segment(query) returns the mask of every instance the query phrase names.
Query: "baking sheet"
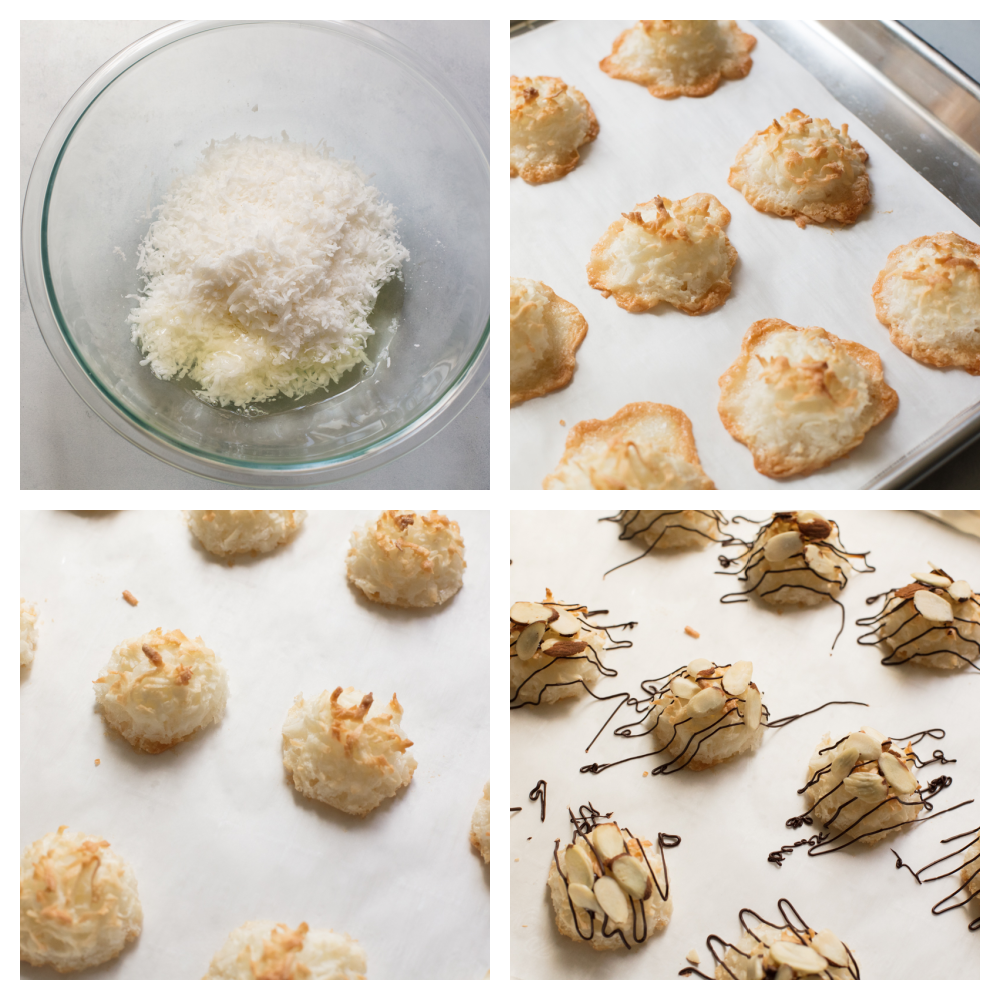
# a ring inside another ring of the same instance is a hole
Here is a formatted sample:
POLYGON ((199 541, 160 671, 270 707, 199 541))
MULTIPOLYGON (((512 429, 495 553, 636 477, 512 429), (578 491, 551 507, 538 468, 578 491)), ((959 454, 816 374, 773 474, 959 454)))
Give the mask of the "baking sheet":
MULTIPOLYGON (((831 928, 853 949, 863 979, 978 979, 980 935, 968 931, 970 907, 933 917, 931 907, 961 884, 957 876, 918 886, 907 871, 896 869, 891 847, 915 870, 954 849, 938 842, 979 825, 979 675, 973 668, 958 672, 882 667, 877 649, 858 646, 856 619, 872 613, 864 598, 905 582, 930 559, 979 589, 979 542, 913 512, 828 512, 838 522, 845 547, 870 553, 873 574, 852 577, 842 595, 848 624, 831 653, 841 614, 833 604, 780 612, 761 602, 721 606, 718 597, 739 588, 732 577, 713 575, 721 549, 653 554, 602 579, 602 573, 643 551, 636 543, 617 541, 618 525, 596 521, 606 512, 514 512, 511 523, 511 600, 541 600, 548 585, 557 599, 609 610, 600 623, 639 622, 626 636, 635 646, 602 657, 620 676, 599 679, 596 693, 639 692, 640 680, 661 676, 700 655, 721 663, 750 658, 773 720, 838 700, 868 701, 870 708, 834 705, 779 730, 766 730, 759 750, 707 771, 645 777, 663 758, 625 763, 596 775, 579 773, 580 766, 617 760, 646 749, 642 741, 612 737, 609 730, 635 716, 623 707, 589 754, 584 749, 617 704, 584 698, 511 712, 511 806, 524 807, 511 818, 511 978, 675 979, 694 947, 708 975, 715 969, 705 939, 713 932, 732 942, 739 937, 738 911, 745 906, 776 922, 778 898, 788 897, 814 929, 831 928), (826 731, 840 735, 867 723, 894 737, 941 726, 947 737, 914 747, 924 760, 938 747, 958 763, 920 770, 922 784, 944 772, 954 783, 934 799, 935 813, 970 798, 973 804, 895 834, 866 849, 856 846, 822 857, 810 857, 800 847, 778 868, 766 860, 769 853, 815 832, 786 830, 784 821, 805 809, 800 789, 812 750, 826 731), (545 882, 556 837, 565 844, 572 835, 567 810, 588 802, 653 843, 659 831, 681 836, 681 846, 665 852, 675 907, 670 925, 638 949, 602 953, 558 935, 545 882), (548 781, 546 821, 528 794, 540 778, 548 781), (683 633, 686 624, 701 633, 697 640, 683 633)), ((740 523, 734 533, 752 538, 757 526, 740 523)), ((767 518, 770 512, 744 512, 749 518, 767 518)))
POLYGON ((951 229, 978 243, 980 228, 919 175, 878 136, 831 96, 811 74, 750 22, 738 23, 757 38, 751 73, 744 80, 726 81, 709 98, 658 100, 637 84, 608 77, 598 67, 618 33, 634 22, 559 21, 511 40, 511 74, 559 76, 585 93, 602 127, 597 140, 582 149, 579 167, 560 181, 533 187, 516 178, 511 180, 511 275, 541 280, 581 310, 589 325, 573 382, 565 389, 511 409, 512 489, 539 489, 562 455, 568 429, 582 419, 607 418, 628 402, 647 400, 679 406, 691 419, 702 464, 718 488, 861 488, 979 403, 979 380, 960 369, 939 370, 920 365, 894 347, 875 315, 870 290, 891 249, 922 235, 951 229), (899 410, 876 427, 848 457, 807 477, 776 481, 755 472, 749 451, 729 436, 718 417, 718 377, 737 357, 743 336, 753 321, 776 316, 798 326, 817 325, 842 338, 862 343, 881 354, 887 382, 900 394, 899 410), (733 215, 726 234, 741 256, 732 274, 733 290, 723 307, 694 318, 663 304, 647 313, 632 315, 588 286, 586 273, 591 248, 620 213, 658 194, 675 200, 697 192, 713 193, 733 215), (842 124, 868 151, 873 200, 854 226, 796 226, 793 221, 757 212, 726 181, 737 151, 756 132, 792 108, 842 124))
MULTIPOLYGON (((375 605, 348 584, 343 567, 351 530, 379 512, 311 512, 293 542, 259 558, 237 557, 232 566, 206 553, 190 534, 180 512, 23 512, 21 594, 40 608, 39 644, 34 664, 21 678, 21 849, 61 824, 105 838, 135 869, 145 918, 142 934, 117 960, 75 976, 82 979, 200 979, 230 931, 250 919, 273 920, 348 933, 366 948, 369 978, 483 978, 489 966, 489 869, 468 843, 471 817, 489 773, 487 621, 489 514, 447 511, 460 523, 466 546, 465 584, 455 597, 437 609, 411 610, 375 605), (411 784, 362 820, 301 796, 284 779, 280 728, 296 694, 330 690, 338 684, 371 690, 384 701, 397 691, 418 766, 411 784), (160 756, 138 754, 120 737, 109 735, 94 708, 93 685, 117 642, 160 626, 202 636, 228 670, 230 693, 223 722, 160 756), (133 609, 120 596, 125 588, 140 600, 133 609)), ((67 978, 21 963, 21 979, 67 978)))

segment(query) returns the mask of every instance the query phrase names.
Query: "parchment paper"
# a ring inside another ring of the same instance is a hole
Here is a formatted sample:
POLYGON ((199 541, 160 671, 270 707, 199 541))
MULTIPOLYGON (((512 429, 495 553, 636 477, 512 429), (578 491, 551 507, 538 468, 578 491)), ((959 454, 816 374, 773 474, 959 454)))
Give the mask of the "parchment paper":
POLYGON ((511 40, 511 74, 558 76, 585 93, 600 123, 600 135, 582 151, 580 166, 561 180, 533 187, 517 178, 511 180, 511 275, 542 280, 581 311, 590 325, 570 387, 511 409, 512 489, 537 489, 562 455, 568 430, 581 419, 607 418, 628 402, 648 400, 676 405, 690 417, 702 464, 718 488, 860 488, 979 401, 979 380, 960 369, 937 370, 917 363, 894 347, 875 314, 870 290, 891 249, 920 236, 950 229, 978 243, 979 228, 919 175, 878 136, 835 100, 809 72, 748 21, 739 25, 757 37, 751 73, 743 80, 725 81, 710 97, 658 100, 637 84, 609 77, 598 68, 618 34, 632 23, 559 21, 511 40), (744 333, 754 321, 774 316, 798 326, 819 325, 838 337, 861 343, 881 354, 887 383, 899 392, 899 410, 868 433, 862 445, 823 471, 789 480, 773 480, 755 472, 749 451, 727 434, 717 414, 719 375, 736 360, 744 333), (587 284, 586 267, 592 247, 620 214, 657 195, 676 200, 697 192, 713 193, 733 215, 726 234, 740 255, 732 276, 733 290, 725 305, 703 316, 689 316, 663 304, 645 314, 629 314, 587 284), (797 227, 793 221, 757 212, 726 181, 737 152, 753 134, 793 108, 847 127, 868 152, 873 199, 856 224, 797 227))
MULTIPOLYGON (((87 979, 200 979, 230 931, 248 920, 269 920, 348 933, 366 948, 369 978, 483 978, 489 965, 489 871, 469 842, 470 819, 489 774, 486 614, 488 591, 488 514, 448 511, 461 525, 467 551, 464 588, 437 609, 409 610, 373 604, 346 581, 344 563, 351 530, 378 512, 312 512, 291 543, 259 558, 237 557, 232 566, 206 553, 190 534, 180 512, 112 512, 83 515, 59 511, 22 514, 22 596, 40 607, 39 645, 33 665, 21 680, 21 849, 61 824, 105 838, 135 869, 145 918, 142 935, 116 960, 75 977, 87 979), (384 701, 397 692, 418 766, 411 784, 362 820, 301 796, 285 781, 280 728, 297 693, 314 694, 339 685, 371 690, 384 701), (95 715, 93 686, 118 642, 160 626, 202 636, 228 670, 230 693, 223 722, 158 756, 138 754, 95 715), (120 597, 125 588, 140 600, 133 608, 120 597)), ((61 978, 53 972, 21 964, 21 978, 61 978)))
MULTIPOLYGON (((653 757, 622 764, 596 775, 579 773, 580 766, 615 761, 649 749, 644 740, 613 737, 610 730, 638 716, 623 707, 588 754, 583 751, 618 702, 571 698, 552 706, 511 711, 511 805, 524 808, 511 816, 511 946, 513 978, 676 978, 694 947, 708 976, 715 971, 705 940, 712 932, 735 942, 742 906, 778 923, 777 900, 786 896, 815 930, 830 928, 853 949, 863 979, 978 979, 980 935, 969 931, 970 907, 933 917, 931 907, 961 884, 957 876, 919 886, 905 869, 896 870, 892 847, 915 870, 955 849, 938 841, 979 825, 979 676, 972 667, 959 672, 881 666, 878 649, 857 646, 857 619, 872 613, 864 598, 907 582, 929 559, 978 588, 979 543, 915 512, 831 512, 850 551, 869 551, 876 573, 852 577, 843 593, 847 625, 831 655, 830 647, 841 621, 834 605, 779 612, 760 602, 721 606, 718 597, 740 588, 734 577, 716 576, 718 547, 683 553, 655 553, 602 579, 602 573, 643 551, 635 542, 617 541, 618 525, 596 521, 604 512, 512 513, 511 600, 542 600, 548 585, 556 598, 608 610, 601 623, 639 622, 626 636, 635 646, 605 654, 603 662, 620 673, 597 682, 596 693, 640 692, 640 680, 661 676, 699 656, 723 663, 749 658, 773 721, 838 699, 868 702, 870 707, 834 706, 765 734, 759 750, 707 771, 643 777, 665 758, 653 757), (868 848, 856 846, 829 855, 809 857, 801 846, 779 868, 765 860, 770 852, 816 832, 812 827, 785 829, 785 820, 805 810, 802 788, 810 755, 825 732, 840 736, 867 723, 893 737, 941 726, 945 739, 926 739, 914 749, 925 760, 939 747, 957 764, 930 765, 918 772, 922 784, 944 773, 954 781, 933 800, 935 813, 970 798, 973 804, 898 832, 868 848), (566 844, 573 834, 566 810, 588 802, 655 844, 659 831, 681 836, 681 845, 665 852, 675 907, 670 925, 638 949, 602 953, 558 935, 546 883, 555 838, 566 844), (540 778, 548 781, 547 819, 527 795, 540 778), (700 633, 698 640, 682 632, 687 624, 700 633)), ((758 526, 739 523, 733 533, 750 539, 758 526)), ((926 874, 947 872, 960 859, 926 874)))

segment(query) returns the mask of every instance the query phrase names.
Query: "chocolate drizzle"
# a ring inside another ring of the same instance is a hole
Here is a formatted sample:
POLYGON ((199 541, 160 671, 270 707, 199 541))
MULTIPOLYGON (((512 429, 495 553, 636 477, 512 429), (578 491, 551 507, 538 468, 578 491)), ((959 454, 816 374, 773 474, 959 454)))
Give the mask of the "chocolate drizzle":
MULTIPOLYGON (((784 521, 793 522, 805 543, 827 550, 842 559, 862 559, 863 568, 854 568, 861 574, 874 572, 876 568, 866 563, 868 553, 850 553, 827 539, 837 526, 835 521, 810 521, 799 524, 793 512, 777 512, 770 520, 763 524, 752 542, 743 542, 747 551, 735 558, 720 556, 719 560, 724 570, 730 565, 739 565, 742 561, 742 567, 732 572, 716 571, 720 575, 736 576, 740 582, 749 583, 748 574, 765 562, 763 546, 755 552, 755 548, 772 525, 784 521)), ((842 566, 835 566, 834 578, 827 578, 807 564, 804 555, 791 558, 801 559, 801 564, 782 570, 764 569, 760 578, 754 585, 741 591, 723 595, 720 599, 721 604, 746 603, 752 593, 762 598, 783 590, 807 591, 828 599, 841 609, 841 625, 830 648, 835 646, 844 629, 846 613, 843 604, 827 590, 796 583, 783 582, 781 578, 787 574, 808 573, 824 583, 834 584, 839 594, 849 581, 842 566), (769 579, 768 589, 761 589, 769 579)))
MULTIPOLYGON (((939 654, 952 654, 968 665, 980 669, 974 661, 979 659, 980 645, 978 640, 962 634, 961 628, 953 627, 964 625, 976 626, 980 624, 969 619, 955 618, 949 623, 927 623, 928 627, 899 645, 880 661, 884 666, 897 666, 919 658, 932 657, 939 654), (961 648, 910 649, 921 640, 935 634, 942 639, 959 640, 956 644, 961 648)), ((871 605, 880 599, 884 599, 882 609, 875 615, 857 620, 854 624, 871 630, 857 638, 857 644, 864 646, 876 646, 882 643, 889 647, 887 640, 897 635, 912 622, 921 617, 915 606, 914 594, 922 589, 934 592, 934 588, 918 583, 914 583, 902 588, 896 588, 866 598, 866 604, 871 605), (883 624, 890 616, 902 611, 912 611, 890 634, 882 635, 883 624), (902 602, 890 608, 891 602, 898 596, 902 602)), ((964 602, 980 606, 978 596, 974 594, 964 602)), ((954 582, 953 578, 945 571, 936 568, 936 573, 954 582)))
MULTIPOLYGON (((539 689, 536 700, 520 700, 523 688, 546 671, 565 660, 584 659, 593 664, 604 677, 617 677, 617 671, 606 666, 593 646, 587 644, 586 650, 576 654, 555 657, 547 664, 532 673, 519 684, 510 700, 511 710, 522 708, 528 705, 541 705, 543 692, 551 688, 565 687, 580 685, 593 695, 589 688, 583 680, 547 683, 539 689)), ((616 639, 611 636, 611 629, 633 629, 638 623, 634 621, 604 626, 595 625, 590 619, 594 616, 607 614, 607 610, 588 611, 583 605, 562 603, 553 601, 540 602, 543 606, 557 608, 571 613, 582 612, 576 615, 581 623, 581 632, 604 632, 608 643, 602 651, 606 652, 633 647, 630 640, 616 639)), ((515 648, 517 636, 513 636, 510 642, 511 657, 516 656, 515 648)))
MULTIPOLYGON (((980 827, 940 840, 941 845, 967 837, 972 837, 969 841, 961 845, 958 849, 935 860, 915 871, 903 861, 895 850, 891 851, 896 856, 895 869, 905 868, 913 875, 918 884, 934 881, 960 873, 966 866, 979 861, 979 853, 967 861, 963 860, 957 867, 938 875, 921 879, 922 873, 959 855, 963 855, 976 841, 980 835, 980 827)), ((978 864, 976 870, 968 879, 964 878, 958 888, 937 902, 931 909, 932 914, 939 915, 961 907, 979 897, 979 891, 971 892, 968 897, 955 902, 948 906, 944 906, 969 887, 970 883, 979 873, 978 864)), ((980 919, 977 915, 967 926, 970 931, 980 930, 980 919)))
MULTIPOLYGON (((698 535, 712 542, 719 541, 722 545, 739 543, 738 539, 722 531, 722 527, 731 523, 717 510, 695 512, 713 520, 720 532, 719 539, 695 528, 679 524, 664 524, 656 539, 641 554, 614 567, 602 575, 605 577, 616 570, 640 560, 651 553, 668 532, 675 531, 698 535)), ((624 541, 631 541, 648 531, 656 530, 658 521, 687 512, 679 510, 662 511, 647 525, 641 528, 633 528, 634 523, 642 511, 631 511, 621 510, 617 515, 597 519, 598 523, 607 521, 621 525, 621 531, 617 539, 624 541)))
MULTIPOLYGON (((581 839, 585 841, 600 870, 601 875, 605 875, 605 867, 590 837, 597 825, 611 821, 612 813, 602 814, 589 803, 579 807, 579 816, 569 809, 570 822, 575 830, 569 847, 581 839)), ((636 843, 644 861, 655 890, 664 902, 669 898, 669 881, 664 851, 680 844, 681 840, 679 836, 664 833, 657 834, 657 844, 660 852, 664 881, 662 889, 650 862, 641 839, 635 837, 627 827, 619 827, 627 845, 631 840, 636 843)), ((582 940, 592 941, 597 928, 594 913, 577 907, 569 897, 569 879, 559 863, 560 839, 555 839, 553 858, 558 873, 562 880, 577 933, 582 940), (590 919, 585 932, 581 924, 581 914, 590 919)), ((627 896, 632 912, 632 938, 638 944, 644 943, 649 933, 645 901, 627 896)), ((627 949, 631 950, 631 946, 621 928, 609 928, 609 918, 605 914, 599 930, 604 938, 619 937, 627 949)))
POLYGON ((541 805, 541 822, 544 823, 546 814, 546 801, 547 783, 544 779, 540 779, 529 794, 529 801, 540 801, 541 805))
MULTIPOLYGON (((785 923, 780 924, 769 921, 750 908, 742 908, 739 913, 739 922, 744 931, 759 942, 763 941, 748 924, 746 917, 749 913, 755 920, 755 926, 764 924, 781 932, 791 932, 801 945, 808 946, 810 938, 808 933, 811 929, 788 899, 782 897, 778 902, 778 910, 785 923)), ((706 940, 706 944, 717 966, 725 969, 729 978, 734 980, 738 978, 725 962, 725 950, 730 949, 748 959, 751 955, 716 934, 711 934, 706 940), (716 944, 721 945, 723 950, 722 956, 716 950, 716 944)), ((841 942, 848 956, 849 963, 846 967, 852 980, 860 980, 859 968, 855 959, 847 945, 841 942)), ((705 980, 710 980, 716 978, 689 966, 679 971, 677 975, 686 976, 694 974, 705 980)), ((825 970, 818 978, 825 979, 834 979, 830 973, 825 970)), ((774 973, 765 971, 765 978, 774 979, 774 973)), ((829 966, 844 968, 828 959, 829 966)))

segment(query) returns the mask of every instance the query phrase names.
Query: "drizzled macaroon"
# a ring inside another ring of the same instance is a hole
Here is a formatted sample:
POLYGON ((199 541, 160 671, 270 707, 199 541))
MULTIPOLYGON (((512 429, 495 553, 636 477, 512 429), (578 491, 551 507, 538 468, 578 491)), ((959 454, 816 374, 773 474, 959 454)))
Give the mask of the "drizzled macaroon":
POLYGON ((587 608, 581 605, 559 603, 553 600, 551 591, 546 589, 546 603, 516 602, 510 608, 510 688, 512 705, 552 703, 565 698, 579 696, 585 692, 584 684, 591 687, 603 672, 614 674, 602 666, 599 657, 605 643, 606 633, 586 620, 587 608))
POLYGON ((930 564, 931 571, 910 574, 915 582, 869 599, 869 603, 884 595, 885 599, 881 612, 872 617, 858 620, 856 624, 875 627, 857 640, 862 645, 883 644, 890 652, 881 662, 885 665, 905 664, 942 669, 955 669, 971 665, 980 657, 980 597, 966 581, 954 579, 945 571, 930 564))
POLYGON ((650 549, 704 548, 711 542, 723 539, 722 525, 729 523, 721 512, 713 510, 704 511, 692 510, 642 511, 622 510, 617 516, 604 519, 621 525, 620 540, 636 541, 650 549))
POLYGON ((673 908, 665 866, 649 840, 640 840, 614 822, 592 824, 579 821, 570 845, 560 849, 558 839, 549 872, 548 881, 557 927, 560 933, 574 941, 586 943, 596 950, 629 949, 646 942, 650 934, 667 927, 673 908))

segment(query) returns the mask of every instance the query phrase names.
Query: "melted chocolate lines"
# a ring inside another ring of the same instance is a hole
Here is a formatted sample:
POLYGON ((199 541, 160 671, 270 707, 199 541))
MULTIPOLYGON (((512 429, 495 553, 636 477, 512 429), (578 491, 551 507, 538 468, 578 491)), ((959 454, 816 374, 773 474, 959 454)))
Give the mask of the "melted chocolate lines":
MULTIPOLYGON (((696 511, 714 521, 720 532, 721 538, 715 538, 711 535, 692 527, 678 524, 665 524, 656 539, 641 554, 614 567, 602 575, 605 577, 616 570, 640 560, 652 552, 669 531, 678 531, 699 535, 711 542, 718 541, 722 544, 744 544, 729 534, 722 532, 722 526, 730 524, 720 511, 696 511)), ((630 511, 621 510, 618 515, 598 519, 599 523, 605 521, 620 524, 622 529, 617 539, 624 541, 630 541, 647 531, 653 530, 659 520, 686 513, 678 510, 659 512, 658 516, 642 528, 630 530, 642 511, 630 511), (633 515, 629 519, 625 516, 629 514, 633 515)))
MULTIPOLYGON (((942 863, 965 853, 980 837, 980 827, 940 840, 941 845, 967 837, 972 837, 969 841, 963 844, 956 850, 943 856, 915 871, 903 861, 895 850, 891 851, 896 856, 895 869, 905 868, 911 873, 919 884, 935 881, 962 872, 965 867, 978 862, 980 857, 978 853, 967 861, 963 860, 957 867, 938 875, 921 879, 922 873, 942 863)), ((979 875, 979 864, 969 878, 962 877, 962 881, 958 888, 936 903, 931 910, 932 914, 939 915, 961 907, 979 897, 979 890, 969 893, 967 898, 963 898, 949 906, 943 906, 961 893, 966 891, 975 877, 979 875)), ((980 929, 980 919, 977 915, 967 926, 970 931, 980 929)))
MULTIPOLYGON (((788 899, 782 897, 778 902, 779 913, 786 923, 778 924, 767 920, 750 908, 740 909, 739 922, 744 931, 758 942, 763 943, 746 921, 747 913, 755 918, 757 925, 764 924, 781 932, 789 932, 803 945, 808 947, 810 938, 806 934, 811 929, 788 899)), ((751 955, 717 935, 712 933, 706 940, 706 944, 717 966, 724 969, 731 980, 739 979, 724 961, 724 953, 721 957, 715 950, 716 942, 725 949, 729 949, 749 960, 751 955)), ((838 968, 847 968, 851 979, 860 980, 859 968, 853 955, 847 945, 842 942, 849 959, 849 966, 839 966, 827 958, 829 965, 838 968)), ((677 974, 685 976, 693 973, 706 980, 714 978, 693 967, 686 967, 677 974)), ((818 978, 824 979, 833 979, 832 974, 825 970, 818 978)), ((764 979, 774 979, 774 972, 765 972, 764 979)))
POLYGON ((869 707, 868 703, 864 703, 853 701, 830 701, 810 711, 781 718, 772 722, 763 722, 761 723, 769 728, 776 729, 782 728, 787 725, 802 718, 820 711, 825 708, 831 705, 849 705, 847 704, 869 707))
MULTIPOLYGON (((974 626, 979 624, 969 619, 954 618, 950 623, 935 624, 928 622, 928 628, 899 645, 880 661, 882 665, 891 666, 902 665, 918 657, 932 657, 938 654, 953 654, 969 666, 979 669, 974 661, 978 660, 980 652, 979 641, 963 634, 959 626, 963 624, 974 626), (959 639, 964 644, 963 651, 946 647, 937 649, 906 651, 912 646, 933 633, 940 633, 940 639, 959 639)), ((896 636, 912 622, 921 617, 915 606, 913 594, 902 599, 901 603, 889 608, 897 593, 897 588, 866 598, 866 604, 870 605, 880 599, 885 599, 880 613, 870 617, 858 619, 854 624, 871 630, 857 638, 857 644, 864 646, 876 646, 896 636), (883 624, 889 616, 895 614, 908 606, 913 611, 897 628, 885 635, 881 635, 883 624)), ((974 594, 969 600, 979 608, 979 602, 974 594)), ((946 572, 938 570, 944 575, 951 579, 946 572)))
MULTIPOLYGON (((608 873, 589 836, 601 822, 610 822, 612 813, 602 815, 589 803, 580 807, 580 815, 576 816, 569 808, 570 821, 575 830, 570 847, 580 839, 585 841, 603 876, 608 873)), ((635 837, 627 827, 619 827, 627 843, 634 840, 642 855, 654 887, 662 900, 666 901, 669 896, 669 881, 665 859, 664 850, 679 845, 681 841, 679 836, 661 833, 657 836, 664 876, 664 885, 662 889, 646 854, 642 841, 635 837)), ((553 855, 556 868, 563 882, 576 930, 581 939, 589 942, 593 939, 596 928, 595 914, 591 911, 578 909, 569 896, 569 880, 559 862, 559 850, 560 840, 556 838, 553 855), (579 911, 587 914, 590 920, 587 935, 580 926, 579 911)), ((636 944, 644 943, 648 935, 648 924, 644 901, 627 896, 632 912, 632 937, 636 944), (639 930, 639 916, 642 920, 641 937, 639 930)), ((605 914, 600 928, 603 938, 619 937, 627 949, 631 950, 631 946, 621 928, 615 928, 609 932, 609 917, 605 914)))
POLYGON ((544 779, 540 779, 529 794, 529 800, 533 802, 540 800, 541 806, 541 822, 544 823, 546 814, 546 805, 547 783, 544 779))

